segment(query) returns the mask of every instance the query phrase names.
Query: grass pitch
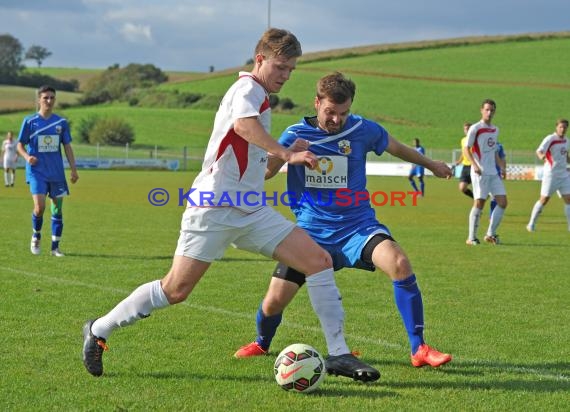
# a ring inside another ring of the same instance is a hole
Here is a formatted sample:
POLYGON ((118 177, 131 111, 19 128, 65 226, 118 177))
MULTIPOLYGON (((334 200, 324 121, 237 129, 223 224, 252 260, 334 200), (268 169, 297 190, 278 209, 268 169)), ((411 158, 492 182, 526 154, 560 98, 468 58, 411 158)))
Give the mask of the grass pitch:
MULTIPOLYGON (((104 314, 140 284, 162 277, 169 268, 183 208, 176 205, 177 188, 188 189, 194 175, 177 172, 141 172, 83 171, 64 205, 65 227, 61 249, 68 255, 60 260, 49 256, 49 212, 45 212, 43 255, 33 257, 29 251, 31 199, 20 170, 15 188, 1 188, 2 234, 0 312, 0 409, 14 411, 45 410, 116 410, 261 411, 286 409, 291 411, 438 410, 567 410, 570 385, 569 317, 568 248, 570 241, 560 199, 553 198, 538 221, 538 232, 529 234, 524 227, 539 190, 539 182, 506 182, 510 204, 500 229, 504 245, 465 246, 470 200, 457 191, 457 182, 427 178, 426 197, 416 206, 379 207, 376 212, 410 256, 423 293, 427 342, 454 355, 452 363, 438 369, 415 369, 410 365, 406 335, 393 302, 392 287, 384 274, 345 269, 336 275, 346 309, 346 332, 349 345, 383 373, 380 381, 369 386, 329 375, 315 394, 305 395, 283 392, 271 376, 274 358, 285 345, 304 341, 326 354, 324 339, 304 288, 285 313, 285 320, 272 345, 272 356, 246 360, 232 359, 233 351, 255 337, 255 312, 269 281, 274 263, 260 256, 230 249, 221 262, 216 262, 186 302, 157 312, 136 325, 116 331, 109 340, 110 350, 104 354, 105 375, 99 379, 86 374, 81 361, 81 328, 84 320, 104 314), (171 193, 171 201, 163 207, 150 206, 147 197, 150 190, 159 186, 171 193)), ((370 177, 370 191, 409 190, 406 178, 370 177)), ((267 190, 284 190, 285 178, 281 175, 268 183, 267 190)), ((489 218, 486 207, 480 237, 489 218)))

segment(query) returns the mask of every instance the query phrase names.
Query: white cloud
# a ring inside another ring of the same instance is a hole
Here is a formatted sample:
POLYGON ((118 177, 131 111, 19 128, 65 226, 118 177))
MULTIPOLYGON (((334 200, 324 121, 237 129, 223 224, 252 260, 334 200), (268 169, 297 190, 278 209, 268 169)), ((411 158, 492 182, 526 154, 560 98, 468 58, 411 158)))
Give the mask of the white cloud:
POLYGON ((133 43, 147 43, 149 44, 153 42, 153 40, 150 26, 146 25, 130 23, 131 22, 127 22, 122 25, 120 32, 123 36, 126 41, 133 43))

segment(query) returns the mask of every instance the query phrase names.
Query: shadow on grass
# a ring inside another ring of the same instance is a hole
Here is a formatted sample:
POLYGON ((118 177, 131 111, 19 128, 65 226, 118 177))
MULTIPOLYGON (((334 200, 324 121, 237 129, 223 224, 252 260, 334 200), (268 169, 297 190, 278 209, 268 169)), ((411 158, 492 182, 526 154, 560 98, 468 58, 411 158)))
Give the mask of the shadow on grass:
MULTIPOLYGON (((143 256, 137 255, 129 255, 109 254, 99 253, 101 254, 85 253, 65 253, 65 257, 79 257, 83 258, 106 259, 118 259, 141 260, 172 260, 174 253, 174 249, 172 255, 163 256, 157 255, 158 256, 147 255, 143 256)), ((270 262, 273 260, 261 256, 260 257, 248 258, 224 258, 220 261, 216 261, 217 263, 230 262, 270 262)))
MULTIPOLYGON (((544 393, 570 391, 570 362, 561 361, 559 362, 532 364, 500 362, 496 361, 469 361, 453 360, 450 364, 437 368, 423 367, 420 372, 423 376, 437 374, 456 377, 461 376, 465 378, 462 382, 452 382, 440 380, 419 380, 400 382, 384 382, 385 386, 395 389, 400 388, 428 387, 432 389, 454 389, 507 390, 544 393), (519 380, 517 376, 525 376, 519 380)), ((379 364, 410 367, 409 363, 402 361, 384 361, 379 364)))
MULTIPOLYGON (((395 392, 389 390, 380 381, 375 383, 364 383, 345 378, 340 378, 327 376, 326 380, 320 388, 316 391, 304 395, 307 396, 332 397, 347 397, 372 398, 370 399, 401 396, 395 392)), ((214 380, 237 382, 245 384, 257 383, 258 384, 266 384, 271 382, 266 375, 228 376, 215 376, 193 372, 180 371, 176 372, 157 372, 137 373, 138 377, 146 379, 150 378, 161 379, 178 379, 202 381, 216 381, 214 380)), ((125 378, 124 374, 119 374, 111 373, 105 376, 109 377, 125 378)))

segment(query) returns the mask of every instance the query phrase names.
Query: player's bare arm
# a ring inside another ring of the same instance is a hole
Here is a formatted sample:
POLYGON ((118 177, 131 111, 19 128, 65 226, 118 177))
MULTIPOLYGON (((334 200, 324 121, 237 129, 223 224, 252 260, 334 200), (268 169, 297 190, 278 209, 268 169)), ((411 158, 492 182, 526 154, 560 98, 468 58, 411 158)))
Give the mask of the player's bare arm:
POLYGON ((238 118, 234 123, 234 128, 235 132, 247 141, 265 150, 269 153, 285 162, 293 164, 303 164, 312 169, 316 167, 317 161, 316 156, 312 153, 307 151, 299 152, 294 152, 284 147, 275 141, 265 130, 256 117, 238 118))
POLYGON ((389 141, 386 150, 389 153, 405 161, 425 167, 433 172, 435 176, 443 178, 449 178, 452 174, 451 170, 445 162, 433 160, 423 155, 414 149, 398 141, 391 136, 389 136, 389 141))
POLYGON ((19 142, 18 142, 17 146, 17 150, 18 152, 22 157, 25 161, 31 165, 35 165, 37 163, 38 159, 34 156, 29 155, 26 150, 23 144, 19 142))
MULTIPOLYGON (((268 153, 268 161, 265 176, 266 180, 274 177, 285 163, 286 162, 282 160, 270 153, 268 153)), ((309 141, 305 139, 298 138, 294 142, 288 149, 295 152, 299 152, 308 150, 309 146, 309 141)))
POLYGON ((79 178, 78 173, 76 167, 76 163, 73 150, 70 144, 64 144, 64 150, 71 170, 70 179, 73 184, 77 182, 79 178))

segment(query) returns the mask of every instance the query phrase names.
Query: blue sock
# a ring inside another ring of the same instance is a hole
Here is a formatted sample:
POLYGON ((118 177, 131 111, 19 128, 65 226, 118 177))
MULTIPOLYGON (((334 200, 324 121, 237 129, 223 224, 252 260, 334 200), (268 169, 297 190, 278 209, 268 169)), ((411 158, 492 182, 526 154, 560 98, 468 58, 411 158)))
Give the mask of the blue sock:
POLYGON ((51 250, 54 250, 58 248, 63 229, 63 220, 62 215, 52 215, 51 221, 52 237, 52 243, 51 250))
POLYGON ((414 273, 411 276, 403 280, 397 281, 393 281, 394 294, 396 303, 406 329, 411 347, 411 353, 415 354, 420 345, 424 343, 423 337, 424 321, 422 297, 414 273))
POLYGON ((412 186, 415 192, 418 192, 418 189, 416 184, 414 180, 413 179, 409 179, 412 186))
POLYGON ((282 320, 282 313, 277 314, 272 316, 264 316, 262 309, 262 301, 259 306, 256 319, 257 331, 258 335, 256 341, 260 346, 262 348, 267 351, 269 348, 272 340, 276 333, 277 329, 280 324, 282 320))
POLYGON ((421 180, 420 183, 420 188, 422 196, 424 195, 424 192, 425 184, 423 180, 421 180))
POLYGON ((39 217, 32 213, 32 221, 33 237, 37 238, 41 238, 41 231, 43 223, 43 216, 39 217))

